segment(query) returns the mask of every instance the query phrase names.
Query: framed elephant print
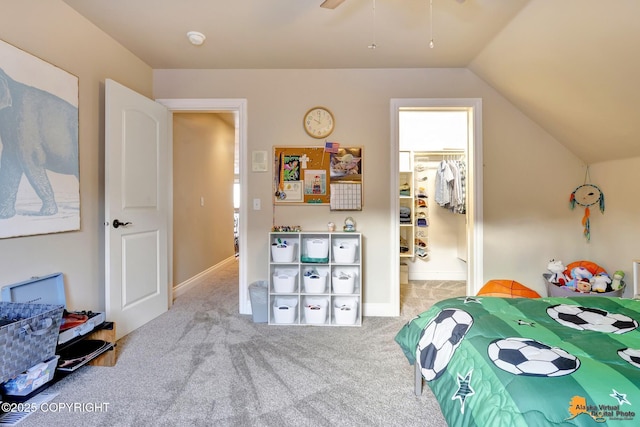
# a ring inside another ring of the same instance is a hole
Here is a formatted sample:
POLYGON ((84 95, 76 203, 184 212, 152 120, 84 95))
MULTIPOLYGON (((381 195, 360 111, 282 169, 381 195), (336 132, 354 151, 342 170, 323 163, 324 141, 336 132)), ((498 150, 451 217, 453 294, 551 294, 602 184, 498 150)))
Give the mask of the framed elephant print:
POLYGON ((4 41, 0 41, 0 238, 6 238, 80 230, 79 160, 78 155, 78 78, 71 74, 4 41))

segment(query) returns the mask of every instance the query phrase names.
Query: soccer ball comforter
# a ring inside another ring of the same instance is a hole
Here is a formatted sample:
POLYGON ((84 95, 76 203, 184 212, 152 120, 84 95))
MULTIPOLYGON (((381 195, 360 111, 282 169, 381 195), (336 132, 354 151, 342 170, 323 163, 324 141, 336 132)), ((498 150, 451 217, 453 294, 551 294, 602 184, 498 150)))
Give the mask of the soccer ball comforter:
POLYGON ((624 426, 640 425, 640 300, 600 297, 497 298, 493 297, 461 297, 441 301, 407 323, 394 338, 411 364, 417 363, 420 373, 435 395, 449 426, 624 426))

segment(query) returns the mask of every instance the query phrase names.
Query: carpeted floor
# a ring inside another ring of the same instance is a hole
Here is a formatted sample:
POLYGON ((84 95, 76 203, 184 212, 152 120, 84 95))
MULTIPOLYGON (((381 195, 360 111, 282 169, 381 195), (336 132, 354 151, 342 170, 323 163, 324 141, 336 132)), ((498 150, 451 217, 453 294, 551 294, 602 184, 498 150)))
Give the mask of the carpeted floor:
POLYGON ((238 314, 238 280, 237 263, 233 262, 208 277, 176 300, 170 311, 122 339, 118 344, 118 361, 115 367, 85 367, 48 389, 60 393, 52 402, 55 411, 38 411, 20 422, 19 427, 44 426, 305 426, 447 426, 428 387, 420 397, 413 395, 413 371, 393 338, 404 323, 428 307, 436 300, 465 294, 464 282, 416 282, 402 287, 400 318, 364 317, 361 327, 327 327, 279 326, 253 323, 251 316, 238 314))

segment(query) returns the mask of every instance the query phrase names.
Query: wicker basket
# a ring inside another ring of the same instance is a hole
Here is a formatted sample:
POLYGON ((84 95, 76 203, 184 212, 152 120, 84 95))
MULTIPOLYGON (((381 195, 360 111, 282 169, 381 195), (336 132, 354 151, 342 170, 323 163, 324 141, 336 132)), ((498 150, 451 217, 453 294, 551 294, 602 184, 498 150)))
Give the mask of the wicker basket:
POLYGON ((7 320, 13 322, 0 327, 0 384, 15 377, 35 365, 52 358, 55 353, 64 305, 0 302, 0 319, 7 320))

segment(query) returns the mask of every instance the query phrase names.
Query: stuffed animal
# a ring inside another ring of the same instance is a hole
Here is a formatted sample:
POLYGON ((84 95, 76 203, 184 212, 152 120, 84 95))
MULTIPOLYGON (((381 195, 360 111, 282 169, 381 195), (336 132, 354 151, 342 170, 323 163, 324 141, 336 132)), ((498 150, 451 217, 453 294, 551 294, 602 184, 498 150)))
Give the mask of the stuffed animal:
POLYGON ((624 286, 624 282, 622 281, 625 275, 626 274, 622 271, 619 270, 614 273, 612 282, 611 283, 611 287, 613 291, 618 290, 623 288, 624 286))
POLYGON ((591 283, 587 280, 583 279, 579 279, 576 284, 576 290, 579 292, 583 293, 587 293, 591 292, 592 288, 592 287, 591 283))
POLYGON ((601 292, 599 293, 607 292, 608 288, 612 281, 608 274, 604 272, 601 272, 590 279, 591 289, 592 291, 601 292))
POLYGON ((567 282, 566 287, 573 288, 577 289, 577 284, 582 280, 589 282, 593 275, 588 269, 584 267, 579 266, 573 268, 570 273, 571 280, 567 282))
POLYGON ((556 260, 558 261, 552 259, 548 264, 548 270, 552 272, 552 274, 549 279, 549 283, 555 284, 559 286, 564 286, 571 279, 564 273, 565 267, 561 260, 556 260))

